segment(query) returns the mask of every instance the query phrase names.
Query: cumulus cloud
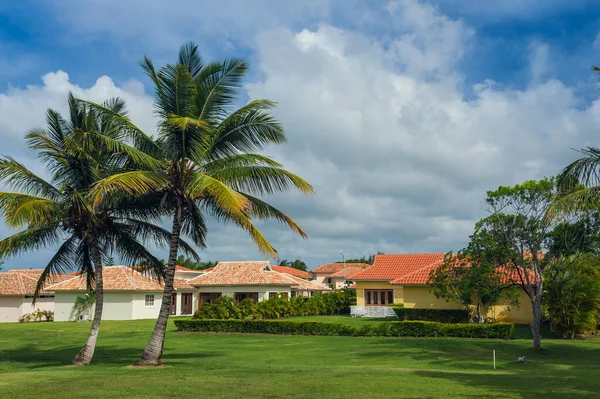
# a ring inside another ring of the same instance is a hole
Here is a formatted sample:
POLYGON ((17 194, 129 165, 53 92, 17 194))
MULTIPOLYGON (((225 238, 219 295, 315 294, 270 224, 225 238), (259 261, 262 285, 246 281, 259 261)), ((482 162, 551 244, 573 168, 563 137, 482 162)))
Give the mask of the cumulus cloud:
MULTIPOLYGON (((289 5, 276 17, 260 15, 267 22, 261 29, 241 19, 231 32, 262 32, 251 35, 255 61, 260 76, 246 86, 249 98, 266 98, 279 102, 275 113, 288 132, 289 144, 268 150, 271 155, 314 185, 317 193, 313 197, 294 193, 274 196, 271 201, 298 221, 311 237, 306 241, 292 235, 283 225, 259 223, 261 228, 278 249, 282 258, 304 258, 312 268, 322 262, 335 260, 342 249, 347 258, 375 252, 422 252, 455 250, 465 245, 476 220, 484 215, 480 205, 488 189, 554 174, 578 155, 569 149, 594 144, 595 132, 600 121, 600 101, 580 102, 574 88, 549 77, 545 64, 549 62, 548 49, 542 42, 532 48, 530 68, 531 84, 521 91, 487 79, 465 88, 465 72, 460 69, 462 58, 469 52, 478 32, 461 20, 444 15, 438 8, 415 0, 398 0, 381 6, 390 27, 383 36, 346 27, 327 21, 328 10, 318 2, 289 5), (297 28, 287 28, 313 12, 321 22, 297 28)), ((62 111, 68 90, 97 102, 116 94, 127 99, 133 120, 147 131, 154 131, 151 102, 138 81, 117 84, 105 76, 86 89, 73 84, 62 71, 46 74, 41 85, 9 90, 0 96, 0 129, 7 153, 22 152, 22 132, 43 124, 43 111, 50 106, 62 111)), ((153 29, 142 31, 136 15, 127 27, 123 22, 131 2, 114 2, 119 11, 109 16, 82 10, 79 29, 114 30, 114 35, 176 46, 189 32, 198 32, 207 16, 170 14, 153 9, 144 22, 153 29)), ((244 232, 212 222, 209 227, 209 248, 201 255, 206 259, 261 259, 244 232)), ((240 16, 213 14, 207 26, 224 25, 240 16)))
POLYGON ((481 206, 486 190, 532 178, 555 174, 576 154, 568 149, 591 144, 600 114, 600 105, 597 101, 582 109, 571 88, 556 80, 543 80, 543 70, 537 70, 537 84, 518 92, 488 80, 474 86, 475 98, 465 99, 458 63, 474 33, 461 22, 439 14, 435 8, 412 1, 402 1, 389 8, 401 28, 387 45, 359 34, 327 25, 297 33, 287 31, 267 32, 259 37, 256 45, 264 80, 247 86, 251 98, 269 98, 279 102, 277 113, 290 135, 290 145, 273 153, 315 185, 317 195, 312 199, 283 197, 277 199, 282 207, 287 205, 312 237, 305 243, 282 244, 284 253, 302 250, 335 257, 336 250, 344 248, 358 255, 372 248, 383 251, 443 251, 459 248, 465 244, 476 220, 483 216, 481 206), (426 59, 437 72, 434 80, 421 72, 428 71, 426 59))

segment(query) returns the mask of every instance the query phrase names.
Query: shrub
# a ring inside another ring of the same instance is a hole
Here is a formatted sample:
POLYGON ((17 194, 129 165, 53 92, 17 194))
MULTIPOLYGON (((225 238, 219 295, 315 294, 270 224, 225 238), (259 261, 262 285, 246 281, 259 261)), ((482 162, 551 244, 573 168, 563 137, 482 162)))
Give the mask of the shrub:
POLYGON ((600 261, 594 255, 585 255, 573 262, 567 267, 559 268, 551 264, 545 272, 549 282, 545 285, 544 299, 544 306, 549 318, 551 329, 565 338, 574 338, 577 334, 597 331, 600 320, 600 261))
POLYGON ((34 312, 22 315, 19 319, 19 323, 39 322, 42 321, 54 321, 54 312, 52 311, 38 309, 34 312))
POLYGON ((402 320, 409 320, 432 321, 443 323, 468 323, 469 319, 469 311, 464 309, 428 309, 406 308, 395 305, 393 305, 393 309, 397 315, 402 320))
POLYGON ((232 298, 223 296, 215 300, 212 304, 208 303, 202 305, 200 309, 194 314, 194 318, 201 319, 274 319, 299 316, 348 314, 350 310, 350 306, 356 303, 356 295, 354 290, 345 289, 335 292, 319 294, 311 298, 299 296, 293 297, 289 300, 279 295, 264 301, 255 304, 248 298, 236 305, 232 298))
POLYGON ((421 321, 408 321, 368 324, 358 327, 341 323, 313 322, 305 322, 282 320, 209 320, 190 319, 186 320, 175 320, 174 323, 179 331, 205 332, 254 333, 304 335, 341 336, 377 336, 400 337, 457 337, 480 338, 500 338, 507 339, 511 337, 514 325, 505 323, 491 324, 455 324, 421 321))

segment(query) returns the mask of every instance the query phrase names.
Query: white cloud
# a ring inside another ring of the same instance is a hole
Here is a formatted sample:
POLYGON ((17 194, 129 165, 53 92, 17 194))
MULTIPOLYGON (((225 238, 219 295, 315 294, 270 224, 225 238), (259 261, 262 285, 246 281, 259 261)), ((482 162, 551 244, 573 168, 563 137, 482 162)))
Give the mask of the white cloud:
POLYGON ((547 76, 550 67, 549 48, 548 44, 541 42, 537 41, 532 43, 530 47, 531 51, 530 58, 530 81, 533 83, 537 83, 541 81, 547 76))
MULTIPOLYGON (((520 91, 489 80, 465 89, 460 63, 477 33, 463 22, 443 15, 436 7, 412 0, 390 2, 386 18, 394 25, 385 36, 376 36, 325 22, 329 9, 318 2, 288 5, 276 16, 257 12, 269 4, 263 2, 254 10, 230 12, 235 1, 216 14, 192 14, 186 6, 169 15, 161 5, 140 15, 129 15, 138 2, 113 2, 110 16, 98 0, 76 14, 65 12, 65 19, 76 24, 75 28, 88 34, 110 31, 117 39, 145 41, 173 49, 184 39, 213 28, 217 36, 231 27, 231 35, 244 35, 231 43, 252 39, 260 78, 246 87, 250 98, 267 98, 280 103, 275 113, 288 131, 289 143, 268 152, 315 186, 317 194, 309 197, 294 193, 273 197, 273 203, 296 219, 311 237, 303 241, 278 224, 260 224, 267 237, 273 241, 283 259, 303 258, 312 266, 336 259, 342 249, 347 258, 375 252, 411 252, 456 250, 466 243, 476 220, 482 216, 481 203, 488 189, 554 174, 578 155, 569 149, 595 144, 595 131, 600 122, 600 101, 581 104, 573 88, 558 80, 548 79, 549 48, 541 42, 532 47, 530 71, 533 84, 520 91), (323 16, 321 23, 296 29, 282 27, 300 22, 307 15, 323 16)), ((41 85, 11 89, 0 95, 0 133, 4 144, 0 153, 22 153, 22 133, 31 127, 43 125, 44 111, 48 106, 64 110, 67 91, 98 102, 116 94, 127 99, 134 122, 150 132, 154 129, 151 100, 137 81, 118 84, 103 76, 87 89, 74 84, 63 71, 46 74, 41 85)), ((209 248, 201 255, 206 259, 261 259, 245 233, 213 222, 209 227, 209 248)))

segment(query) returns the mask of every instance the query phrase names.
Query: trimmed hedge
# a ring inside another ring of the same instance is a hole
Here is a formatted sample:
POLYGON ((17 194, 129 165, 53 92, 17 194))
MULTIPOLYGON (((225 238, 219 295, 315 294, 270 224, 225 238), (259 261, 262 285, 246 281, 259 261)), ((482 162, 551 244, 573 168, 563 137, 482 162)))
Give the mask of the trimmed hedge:
POLYGON ((431 321, 443 323, 468 323, 470 315, 468 310, 462 309, 430 309, 408 308, 397 306, 391 306, 397 315, 402 320, 410 320, 431 321))
POLYGON ((223 320, 192 319, 174 321, 178 331, 232 333, 255 333, 278 334, 336 336, 365 336, 414 337, 457 337, 480 338, 497 338, 510 339, 515 325, 506 323, 488 324, 452 324, 435 322, 419 321, 384 322, 382 323, 368 324, 358 327, 341 323, 315 322, 304 322, 280 320, 223 320))

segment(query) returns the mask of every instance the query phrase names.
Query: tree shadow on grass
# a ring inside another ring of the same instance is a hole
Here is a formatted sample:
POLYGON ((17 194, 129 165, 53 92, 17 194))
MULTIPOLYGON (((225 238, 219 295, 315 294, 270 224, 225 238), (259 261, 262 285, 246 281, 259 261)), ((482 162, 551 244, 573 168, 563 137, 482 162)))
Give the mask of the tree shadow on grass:
MULTIPOLYGON (((21 366, 28 369, 36 369, 49 367, 64 366, 70 365, 75 356, 81 348, 81 345, 72 345, 50 348, 41 348, 33 343, 16 348, 0 351, 0 362, 6 362, 17 363, 21 366)), ((97 345, 92 364, 97 365, 122 366, 133 365, 140 359, 143 349, 139 347, 129 347, 97 345)), ((164 365, 171 365, 186 364, 183 360, 203 358, 219 356, 217 353, 204 351, 200 353, 179 353, 171 351, 165 353, 163 359, 164 365)))
POLYGON ((366 350, 355 355, 367 358, 383 358, 393 356, 406 357, 415 361, 410 372, 428 378, 450 380, 464 385, 483 388, 497 392, 499 397, 508 396, 520 396, 524 398, 547 397, 557 397, 598 398, 598 375, 600 375, 600 342, 571 341, 557 340, 543 342, 544 350, 535 353, 531 348, 531 342, 525 341, 442 339, 426 339, 375 340, 366 344, 366 350), (497 369, 493 369, 492 351, 496 349, 497 369), (529 361, 524 364, 517 363, 517 357, 525 355, 529 361))

